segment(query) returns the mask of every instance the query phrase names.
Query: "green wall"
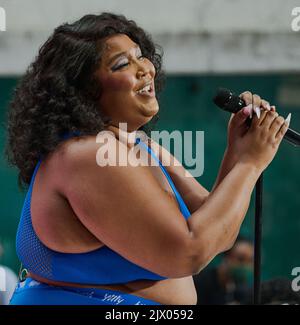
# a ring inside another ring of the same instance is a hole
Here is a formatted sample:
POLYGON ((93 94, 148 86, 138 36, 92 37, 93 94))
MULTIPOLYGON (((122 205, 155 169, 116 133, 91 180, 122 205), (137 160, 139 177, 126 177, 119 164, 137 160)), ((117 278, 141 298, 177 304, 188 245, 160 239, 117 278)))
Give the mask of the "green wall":
MULTIPOLYGON (((300 76, 294 76, 274 74, 275 75, 238 75, 224 76, 218 75, 202 76, 168 76, 165 90, 161 96, 160 107, 160 119, 156 128, 170 130, 193 131, 200 130, 205 131, 205 165, 204 174, 197 180, 209 190, 214 183, 226 144, 226 131, 229 115, 215 107, 211 99, 217 87, 222 86, 232 89, 237 93, 247 90, 251 90, 277 105, 277 109, 283 117, 292 112, 291 127, 300 131, 300 105, 297 107, 290 104, 279 105, 279 95, 284 87, 300 82, 300 76)), ((264 279, 279 276, 290 277, 292 268, 300 265, 299 235, 300 231, 300 174, 297 169, 300 159, 300 151, 287 143, 283 142, 275 159, 264 174, 263 237, 263 255, 262 266, 264 279)), ((9 265, 17 272, 19 266, 15 251, 15 235, 24 197, 17 187, 17 171, 7 166, 2 149, 0 160, 0 178, 1 182, 0 193, 0 237, 5 249, 5 254, 0 262, 9 265)), ((17 80, 12 78, 0 78, 0 121, 1 125, 0 138, 1 149, 4 145, 7 105, 17 80)), ((242 233, 252 236, 254 223, 254 195, 242 228, 242 233)))

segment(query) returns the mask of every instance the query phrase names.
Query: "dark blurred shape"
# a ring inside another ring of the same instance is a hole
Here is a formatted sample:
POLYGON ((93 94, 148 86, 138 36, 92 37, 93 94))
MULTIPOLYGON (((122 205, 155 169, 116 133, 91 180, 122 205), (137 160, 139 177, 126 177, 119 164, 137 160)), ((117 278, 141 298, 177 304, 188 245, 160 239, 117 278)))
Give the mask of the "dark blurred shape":
POLYGON ((300 304, 300 292, 296 292, 292 290, 291 283, 290 279, 284 278, 276 278, 263 282, 261 288, 261 303, 267 305, 274 305, 287 304, 291 305, 300 304))
POLYGON ((232 249, 226 252, 221 263, 217 267, 207 268, 194 277, 194 281, 197 293, 197 305, 213 305, 236 304, 248 304, 251 299, 251 291, 253 280, 253 259, 254 255, 252 242, 248 238, 239 237, 235 243, 232 249))

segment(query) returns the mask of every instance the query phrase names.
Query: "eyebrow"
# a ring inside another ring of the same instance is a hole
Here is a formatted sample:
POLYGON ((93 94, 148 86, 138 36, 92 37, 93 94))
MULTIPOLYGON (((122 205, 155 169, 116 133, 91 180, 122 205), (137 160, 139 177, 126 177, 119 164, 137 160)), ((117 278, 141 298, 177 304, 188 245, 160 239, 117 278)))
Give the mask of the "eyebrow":
MULTIPOLYGON (((128 53, 130 51, 124 51, 119 53, 118 53, 113 56, 113 57, 109 59, 108 64, 109 65, 117 58, 123 55, 128 53)), ((139 45, 135 45, 134 47, 135 49, 139 48, 139 45)))

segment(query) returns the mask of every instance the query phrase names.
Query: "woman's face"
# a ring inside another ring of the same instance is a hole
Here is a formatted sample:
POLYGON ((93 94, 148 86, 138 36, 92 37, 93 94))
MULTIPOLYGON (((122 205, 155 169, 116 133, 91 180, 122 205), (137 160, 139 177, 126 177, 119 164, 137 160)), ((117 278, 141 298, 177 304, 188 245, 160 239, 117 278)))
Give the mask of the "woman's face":
POLYGON ((127 131, 134 131, 151 120, 154 115, 158 112, 159 108, 155 93, 154 84, 155 68, 151 61, 142 56, 140 47, 125 34, 117 34, 106 39, 105 43, 100 67, 97 72, 100 82, 102 91, 100 102, 101 111, 107 116, 111 118, 111 124, 119 128, 119 123, 127 123, 127 131), (138 91, 144 87, 149 85, 150 89, 146 87, 143 93, 138 91))

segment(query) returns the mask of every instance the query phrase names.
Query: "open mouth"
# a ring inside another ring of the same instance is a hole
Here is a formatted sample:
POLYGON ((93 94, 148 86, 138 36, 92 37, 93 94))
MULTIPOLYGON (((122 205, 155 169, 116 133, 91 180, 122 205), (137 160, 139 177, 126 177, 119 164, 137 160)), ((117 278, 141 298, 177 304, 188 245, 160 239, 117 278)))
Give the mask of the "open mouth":
POLYGON ((149 97, 155 97, 154 84, 153 82, 149 83, 148 83, 142 88, 135 92, 139 95, 149 97))

